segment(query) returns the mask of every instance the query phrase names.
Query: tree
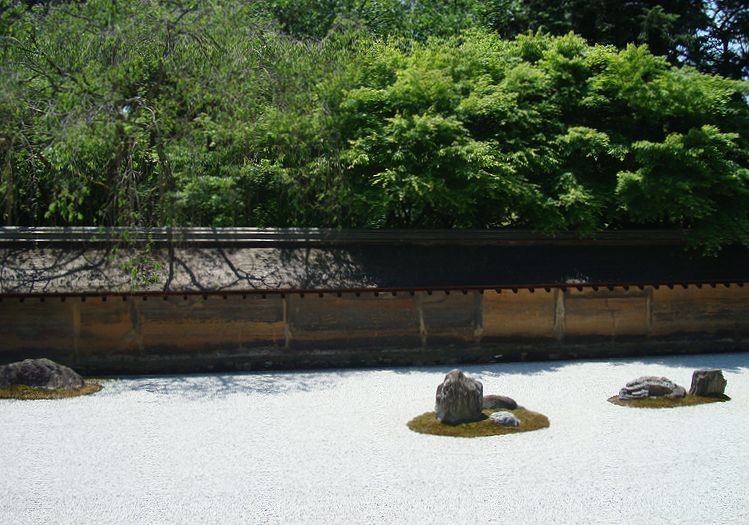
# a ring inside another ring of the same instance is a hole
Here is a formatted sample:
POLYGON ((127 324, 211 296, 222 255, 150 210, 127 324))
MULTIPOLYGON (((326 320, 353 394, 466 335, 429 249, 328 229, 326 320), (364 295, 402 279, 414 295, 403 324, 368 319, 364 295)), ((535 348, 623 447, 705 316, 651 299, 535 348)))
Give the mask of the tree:
POLYGON ((706 13, 706 23, 704 28, 698 35, 698 57, 693 61, 696 66, 703 70, 734 78, 749 78, 749 4, 742 0, 715 0, 707 2, 706 13))
MULTIPOLYGON (((263 4, 241 1, 91 0, 3 10, 0 89, 0 193, 4 223, 24 225, 143 225, 496 228, 519 227, 548 232, 571 230, 582 232, 629 227, 687 228, 706 250, 731 242, 747 242, 749 131, 746 84, 720 76, 703 74, 690 67, 676 68, 644 46, 593 45, 575 34, 524 33, 510 40, 482 29, 449 30, 475 23, 478 10, 442 27, 449 36, 435 37, 425 32, 431 11, 420 3, 366 3, 374 9, 412 9, 399 33, 381 38, 351 17, 336 16, 323 37, 292 35, 263 4)), ((654 35, 665 17, 657 12, 647 29, 654 35)), ((433 13, 442 21, 453 20, 447 9, 433 13)))
POLYGON ((705 72, 717 73, 734 78, 742 78, 748 76, 747 63, 749 56, 749 4, 741 0, 634 0, 623 2, 616 0, 567 0, 552 2, 536 0, 488 0, 481 9, 482 18, 505 38, 540 29, 558 35, 573 31, 593 43, 613 44, 620 49, 631 43, 646 44, 654 54, 667 57, 670 62, 677 65, 690 64, 705 72))

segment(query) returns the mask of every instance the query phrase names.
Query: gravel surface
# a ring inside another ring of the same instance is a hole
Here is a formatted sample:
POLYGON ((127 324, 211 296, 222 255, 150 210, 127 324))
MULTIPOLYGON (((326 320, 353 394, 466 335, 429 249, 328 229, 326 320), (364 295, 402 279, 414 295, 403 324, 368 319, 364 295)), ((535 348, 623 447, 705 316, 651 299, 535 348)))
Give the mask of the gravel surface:
POLYGON ((549 416, 551 428, 525 434, 469 439, 422 435, 407 430, 406 421, 433 408, 435 390, 449 367, 185 376, 135 377, 104 381, 105 389, 94 396, 51 401, 0 401, 0 523, 450 523, 749 523, 749 354, 720 354, 707 356, 661 357, 633 360, 574 361, 473 366, 463 368, 484 382, 484 394, 507 394, 527 408, 549 416), (688 388, 693 368, 718 367, 723 369, 731 402, 672 409, 650 410, 619 407, 605 401, 629 380, 644 375, 663 375, 688 388))

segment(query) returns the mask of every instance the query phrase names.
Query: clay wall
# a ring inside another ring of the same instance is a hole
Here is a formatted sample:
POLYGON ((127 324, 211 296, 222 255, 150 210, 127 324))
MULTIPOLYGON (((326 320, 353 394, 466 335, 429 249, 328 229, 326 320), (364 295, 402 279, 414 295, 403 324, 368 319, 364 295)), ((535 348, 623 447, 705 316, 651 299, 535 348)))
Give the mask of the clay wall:
POLYGON ((3 297, 0 301, 0 364, 29 357, 47 356, 91 373, 108 374, 351 366, 411 365, 573 357, 603 357, 659 353, 749 350, 749 286, 721 285, 576 287, 496 290, 241 294, 134 295, 43 297, 3 297))

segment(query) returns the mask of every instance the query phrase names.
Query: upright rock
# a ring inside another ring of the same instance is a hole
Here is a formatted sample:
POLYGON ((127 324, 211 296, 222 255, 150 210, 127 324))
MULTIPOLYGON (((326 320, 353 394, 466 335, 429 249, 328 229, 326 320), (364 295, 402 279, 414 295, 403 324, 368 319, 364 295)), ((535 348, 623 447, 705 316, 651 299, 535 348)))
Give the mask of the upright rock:
POLYGON ((620 390, 619 399, 623 400, 640 399, 651 397, 664 397, 671 398, 684 397, 687 391, 682 387, 674 383, 665 377, 649 376, 643 376, 627 383, 625 387, 620 390))
POLYGON ((691 385, 689 393, 693 395, 711 397, 719 397, 723 395, 727 384, 727 380, 723 377, 721 369, 698 369, 693 372, 691 385))
POLYGON ((482 413, 483 393, 483 386, 481 382, 465 375, 461 370, 455 369, 448 373, 442 383, 437 387, 435 410, 437 419, 442 423, 454 425, 463 422, 476 421, 484 418, 482 413))
POLYGON ((12 385, 24 385, 32 387, 47 389, 74 389, 84 387, 84 382, 80 375, 68 367, 45 358, 40 359, 27 359, 23 361, 0 366, 0 388, 6 388, 12 385))

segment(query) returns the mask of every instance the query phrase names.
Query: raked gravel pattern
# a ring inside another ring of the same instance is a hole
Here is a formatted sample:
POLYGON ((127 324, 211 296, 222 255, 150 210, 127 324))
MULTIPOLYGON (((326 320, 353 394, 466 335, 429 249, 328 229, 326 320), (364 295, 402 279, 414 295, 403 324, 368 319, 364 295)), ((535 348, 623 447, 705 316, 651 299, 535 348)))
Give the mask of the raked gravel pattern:
POLYGON ((55 523, 463 523, 749 523, 749 353, 598 361, 564 361, 463 367, 484 383, 484 392, 509 395, 528 408, 548 415, 551 428, 525 434, 468 439, 422 435, 409 431, 406 421, 433 408, 435 390, 450 367, 124 378, 105 381, 105 389, 94 396, 52 401, 0 401, 0 523, 24 524, 55 523), (720 367, 726 376, 731 402, 662 410, 633 409, 612 405, 605 400, 631 379, 641 375, 663 375, 688 388, 693 368, 720 367))

